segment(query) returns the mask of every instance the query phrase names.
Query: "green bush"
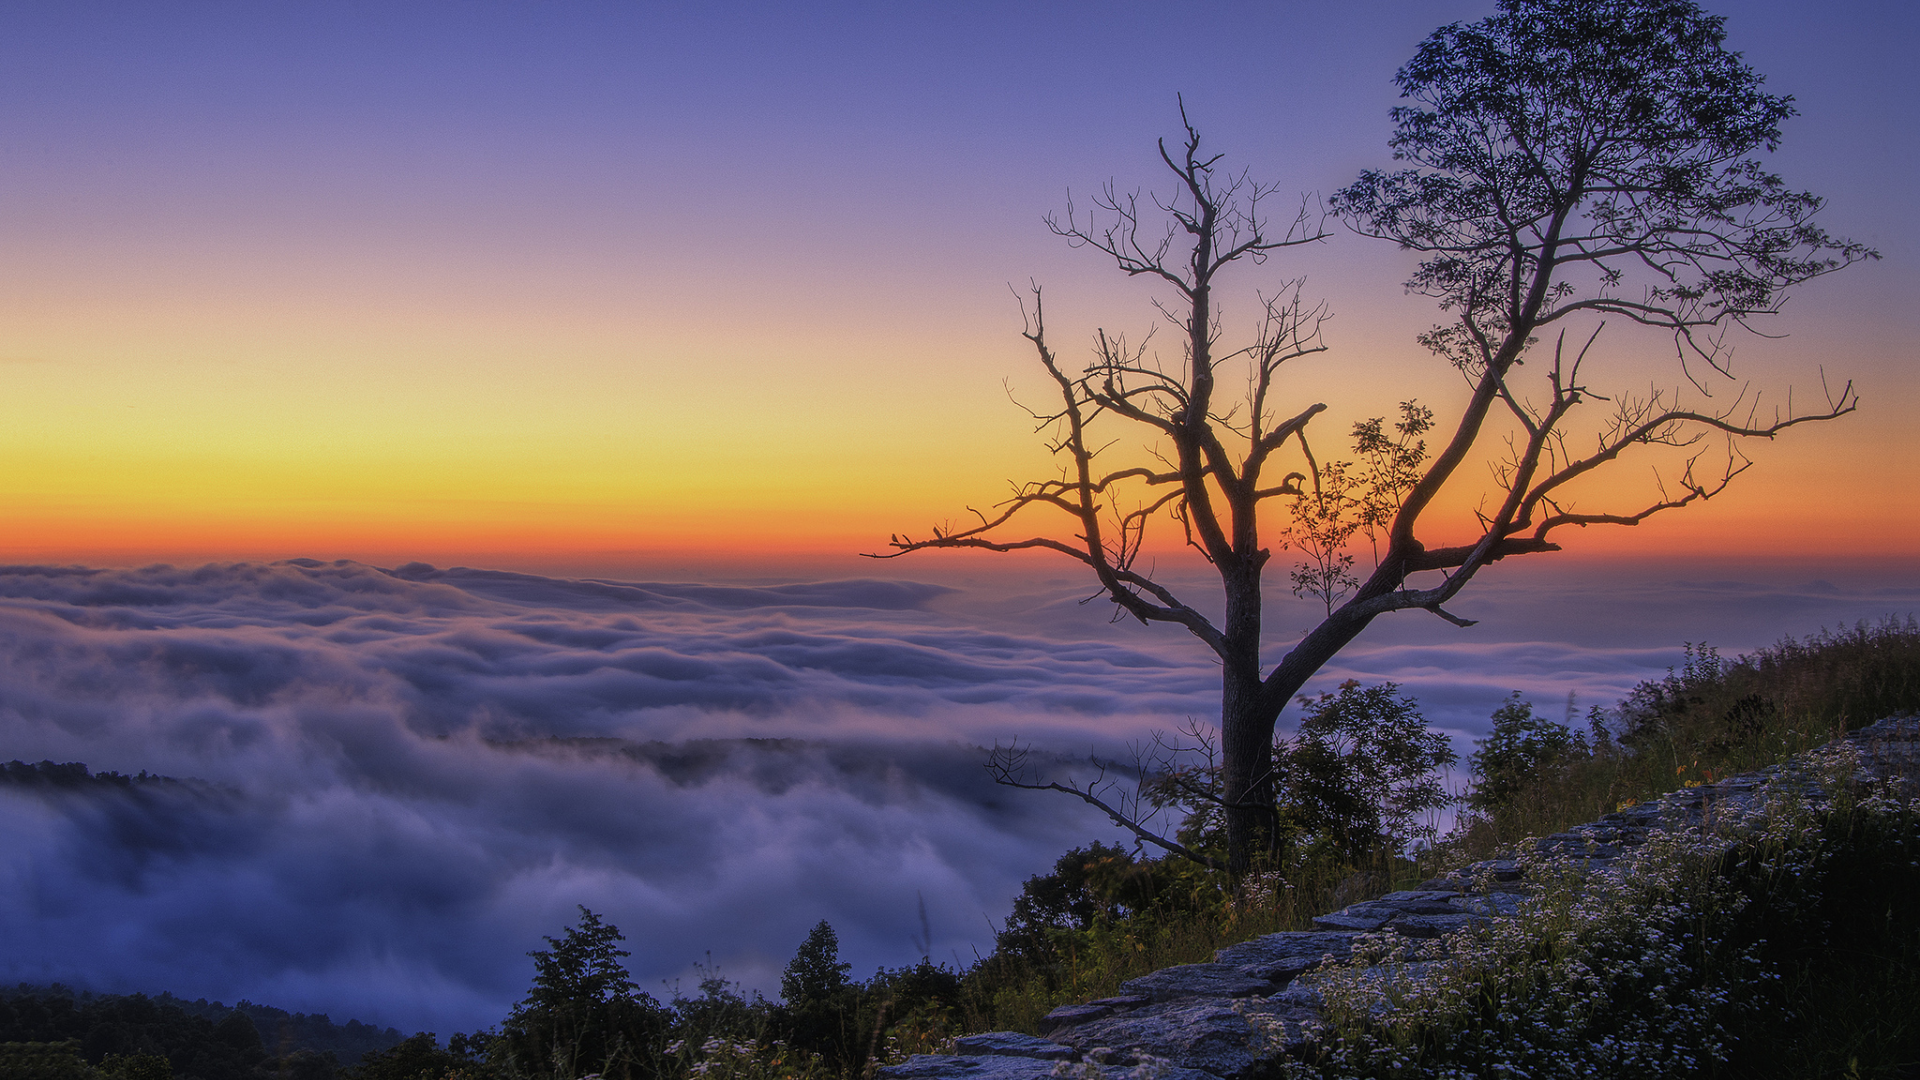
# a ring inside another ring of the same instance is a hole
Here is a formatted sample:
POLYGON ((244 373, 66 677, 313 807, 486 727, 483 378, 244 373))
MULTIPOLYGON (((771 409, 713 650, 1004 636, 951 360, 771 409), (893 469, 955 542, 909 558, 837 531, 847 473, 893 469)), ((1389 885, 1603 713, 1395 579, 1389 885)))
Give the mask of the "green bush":
POLYGON ((1555 832, 1672 790, 1777 764, 1881 717, 1920 712, 1920 625, 1910 616, 1792 639, 1729 661, 1707 644, 1686 644, 1682 665, 1662 678, 1641 683, 1613 710, 1590 710, 1588 736, 1538 717, 1515 696, 1494 713, 1494 730, 1471 760, 1477 774, 1467 813, 1442 845, 1442 858, 1458 864, 1491 857, 1529 837, 1555 832))
POLYGON ((1568 727, 1535 715, 1531 703, 1524 701, 1516 690, 1491 716, 1492 729, 1488 738, 1476 742, 1477 749, 1469 761, 1475 780, 1467 799, 1469 807, 1486 813, 1509 805, 1527 785, 1548 781, 1562 773, 1568 762, 1591 755, 1585 737, 1568 727))

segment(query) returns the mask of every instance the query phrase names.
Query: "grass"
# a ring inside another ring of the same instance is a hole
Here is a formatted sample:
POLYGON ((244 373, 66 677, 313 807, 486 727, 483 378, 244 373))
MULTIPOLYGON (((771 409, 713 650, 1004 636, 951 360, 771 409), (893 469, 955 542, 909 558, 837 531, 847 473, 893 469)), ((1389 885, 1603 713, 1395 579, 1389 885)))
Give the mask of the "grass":
POLYGON ((1529 778, 1505 805, 1470 819, 1449 840, 1442 857, 1458 865, 1496 855, 1528 837, 1549 834, 1677 789, 1775 765, 1883 717, 1920 711, 1920 627, 1911 616, 1781 641, 1755 653, 1724 662, 1709 646, 1687 646, 1684 666, 1661 679, 1644 683, 1601 722, 1614 728, 1611 736, 1529 778))

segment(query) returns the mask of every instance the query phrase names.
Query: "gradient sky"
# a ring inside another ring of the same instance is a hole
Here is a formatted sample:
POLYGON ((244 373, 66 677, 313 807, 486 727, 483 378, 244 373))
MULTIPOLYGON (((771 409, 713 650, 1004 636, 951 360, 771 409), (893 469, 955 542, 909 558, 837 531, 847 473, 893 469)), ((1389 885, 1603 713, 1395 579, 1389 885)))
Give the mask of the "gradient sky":
MULTIPOLYGON (((1061 351, 1073 358, 1094 327, 1144 330, 1151 292, 1048 236, 1039 218, 1113 176, 1126 188, 1151 181, 1151 140, 1173 128, 1179 92, 1212 142, 1288 192, 1328 192, 1386 159, 1392 72, 1439 22, 1484 16, 1487 2, 861 5, 34 3, 0 7, 0 559, 104 564, 298 556, 609 570, 821 556, 823 565, 1001 494, 1005 479, 1050 471, 1007 391, 1039 390, 1008 283, 1043 282, 1061 351)), ((1772 164, 1792 183, 1828 197, 1827 227, 1880 248, 1885 260, 1802 286, 1770 329, 1790 337, 1739 341, 1739 369, 1772 391, 1853 377, 1864 399, 1859 414, 1754 450, 1760 467, 1714 504, 1622 536, 1582 535, 1589 551, 1677 552, 1727 544, 1749 555, 1914 554, 1919 475, 1908 431, 1920 400, 1915 146, 1906 73, 1920 44, 1920 18, 1906 2, 1718 2, 1734 46, 1800 107, 1772 164)), ((1438 314, 1400 289, 1411 263, 1388 245, 1342 236, 1244 279, 1245 290, 1301 274, 1332 305, 1331 352, 1296 388, 1333 406, 1321 439, 1412 394, 1441 407, 1460 391, 1410 340, 1438 314)))
MULTIPOLYGON (((1067 806, 1011 802, 980 780, 977 745, 1015 736, 1076 756, 1218 708, 1213 660, 1187 635, 1108 624, 1068 566, 963 554, 873 565, 854 554, 1001 495, 1006 479, 1052 473, 1016 397, 1041 390, 1009 285, 1045 284, 1056 344, 1071 361, 1096 327, 1142 333, 1153 292, 1048 235, 1040 218, 1105 182, 1153 184, 1152 141, 1174 128, 1178 93, 1213 143, 1285 192, 1328 193, 1386 157, 1392 73, 1438 23, 1487 15, 1488 0, 1330 3, 848 5, 14 3, 0 16, 0 562, 191 567, 72 571, 0 566, 0 756, 166 772, 225 792, 213 809, 0 790, 0 929, 3 977, 254 1000, 443 1031, 494 1022, 525 985, 525 954, 587 902, 627 929, 648 989, 706 959, 766 991, 808 926, 829 916, 859 971, 912 961, 918 899, 929 901, 938 959, 985 947, 1018 882, 1099 828, 1067 806), (545 745, 547 736, 621 739, 641 748, 769 735, 802 740, 791 753, 731 748, 709 777, 545 745), (411 561, 653 581, 755 577, 867 579, 751 590, 437 571, 411 561)), ((1800 107, 1773 166, 1829 200, 1826 227, 1879 248, 1885 260, 1800 287, 1771 333, 1737 340, 1736 364, 1769 394, 1855 379, 1859 413, 1751 450, 1759 466, 1714 503, 1632 530, 1588 530, 1567 557, 1503 565, 1458 604, 1470 633, 1417 613, 1381 623, 1320 676, 1400 681, 1463 750, 1515 687, 1553 714, 1569 693, 1605 705, 1703 639, 1734 653, 1823 626, 1914 610, 1920 478, 1909 430, 1920 411, 1920 234, 1909 70, 1920 36, 1912 4, 1722 0, 1732 44, 1800 107)), ((1443 410, 1461 389, 1412 342, 1438 313, 1400 288, 1412 262, 1389 246, 1339 234, 1242 279, 1227 296, 1230 334, 1253 292, 1298 276, 1332 307, 1328 354, 1287 384, 1300 401, 1328 401, 1317 445, 1412 395, 1443 410)), ((1605 347, 1631 380, 1661 378, 1661 345, 1620 334, 1605 347)), ((1277 575, 1267 634, 1283 643, 1313 620, 1277 575)), ((1648 473, 1634 462, 1613 493, 1640 498, 1648 473)))

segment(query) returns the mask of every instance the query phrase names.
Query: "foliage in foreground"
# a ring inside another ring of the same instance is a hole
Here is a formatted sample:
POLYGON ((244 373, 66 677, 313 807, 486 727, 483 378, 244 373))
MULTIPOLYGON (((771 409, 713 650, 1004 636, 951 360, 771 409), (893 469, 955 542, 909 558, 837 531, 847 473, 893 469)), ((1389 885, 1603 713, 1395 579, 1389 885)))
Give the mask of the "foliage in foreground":
MULTIPOLYGON (((858 1076, 970 1030, 1031 1030, 1053 1006, 1111 994, 1124 980, 1173 964, 1208 960, 1217 948, 1267 931, 1305 927, 1312 915, 1420 878, 1449 863, 1481 857, 1492 829, 1522 820, 1552 831, 1599 815, 1595 797, 1624 802, 1782 758, 1833 732, 1822 724, 1920 707, 1920 630, 1911 619, 1824 633, 1726 662, 1706 647, 1689 647, 1683 669, 1640 687, 1614 710, 1592 712, 1585 732, 1542 718, 1518 695, 1503 703, 1472 761, 1478 777, 1459 829, 1413 860, 1401 856, 1411 832, 1378 774, 1344 776, 1328 763, 1370 761, 1368 754, 1300 752, 1304 740, 1332 738, 1369 708, 1391 722, 1403 701, 1389 688, 1350 687, 1305 703, 1314 722, 1275 752, 1295 804, 1278 808, 1295 825, 1287 863, 1232 882, 1182 857, 1155 858, 1099 842, 1067 853, 1024 887, 989 956, 958 972, 927 962, 860 982, 839 959, 831 926, 817 925, 788 967, 779 1002, 747 997, 716 976, 659 1009, 652 1030, 669 1036, 658 1057, 604 1063, 606 1076, 799 1080, 858 1076), (1677 774, 1666 764, 1683 753, 1687 767, 1677 774)), ((1533 869, 1550 886, 1541 900, 1450 967, 1388 991, 1403 1008, 1390 1026, 1371 1013, 1382 989, 1354 972, 1347 987, 1329 987, 1341 1033, 1322 1060, 1298 1066, 1330 1076, 1516 1075, 1719 1076, 1880 1075, 1915 1056, 1920 997, 1920 872, 1916 870, 1915 807, 1874 796, 1822 818, 1777 803, 1734 838, 1690 834, 1654 840, 1638 874, 1585 891, 1546 863, 1533 869)), ((361 1069, 356 1080, 412 1080, 559 1073, 508 1072, 499 1044, 474 1041, 430 1071, 361 1069)), ((1191 802, 1184 839, 1204 846, 1215 829, 1200 798, 1191 802)))
POLYGON ((1404 941, 1385 934, 1371 944, 1382 967, 1347 966, 1319 982, 1332 1021, 1315 1060, 1287 1063, 1287 1075, 1305 1080, 1460 1078, 1498 1076, 1611 1078, 1897 1076, 1920 1060, 1920 798, 1893 789, 1849 790, 1854 748, 1839 743, 1812 756, 1835 802, 1822 812, 1785 790, 1750 812, 1726 815, 1711 829, 1656 834, 1613 875, 1585 876, 1566 858, 1534 858, 1527 870, 1545 888, 1484 934, 1454 937, 1444 958, 1425 961, 1404 941))
POLYGON ((1910 615, 1792 638, 1728 661, 1706 644, 1687 644, 1683 664, 1660 679, 1643 682, 1612 710, 1590 709, 1583 730, 1576 726, 1570 698, 1566 725, 1541 717, 1517 694, 1493 714, 1493 732, 1470 761, 1477 778, 1459 828, 1445 845, 1445 857, 1458 864, 1489 857, 1529 836, 1545 835, 1671 790, 1777 764, 1882 717, 1920 712, 1920 624, 1910 615))

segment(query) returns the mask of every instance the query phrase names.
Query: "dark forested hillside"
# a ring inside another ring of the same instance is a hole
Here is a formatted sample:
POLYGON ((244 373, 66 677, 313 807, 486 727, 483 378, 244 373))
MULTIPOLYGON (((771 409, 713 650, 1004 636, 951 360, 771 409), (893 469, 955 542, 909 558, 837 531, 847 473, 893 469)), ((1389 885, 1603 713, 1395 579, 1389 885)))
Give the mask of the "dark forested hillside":
POLYGON ((234 1007, 201 999, 189 1002, 165 993, 154 999, 143 995, 98 995, 58 986, 23 985, 0 991, 0 1043, 74 1043, 81 1057, 96 1065, 109 1055, 157 1055, 168 1059, 177 1080, 254 1080, 264 1072, 292 1077, 332 1078, 336 1065, 353 1063, 370 1051, 384 1050, 403 1040, 398 1030, 359 1023, 333 1024, 326 1015, 296 1014, 243 1001, 234 1007))
POLYGON ((343 1024, 332 1022, 327 1014, 290 1013, 285 1010, 244 1000, 230 1007, 220 1002, 203 999, 188 1001, 163 992, 155 999, 157 1003, 175 1005, 191 1015, 217 1021, 236 1011, 243 1013, 253 1022, 267 1050, 277 1056, 301 1050, 335 1053, 341 1063, 357 1062, 366 1053, 390 1048, 404 1040, 403 1035, 398 1029, 365 1024, 351 1018, 343 1024))

